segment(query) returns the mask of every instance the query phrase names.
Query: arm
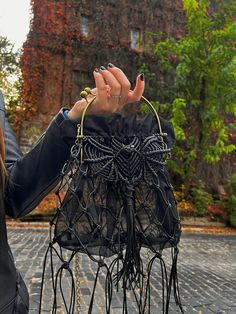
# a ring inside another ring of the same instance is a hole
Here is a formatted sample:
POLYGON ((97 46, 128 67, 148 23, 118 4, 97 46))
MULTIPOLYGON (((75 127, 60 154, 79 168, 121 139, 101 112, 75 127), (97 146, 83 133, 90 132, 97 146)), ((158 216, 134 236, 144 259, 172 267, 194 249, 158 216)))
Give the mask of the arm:
POLYGON ((10 170, 8 182, 6 188, 6 194, 5 198, 6 202, 6 214, 7 214, 13 217, 19 217, 24 215, 31 211, 57 184, 60 178, 61 169, 68 158, 70 153, 70 149, 74 142, 76 134, 76 124, 69 120, 66 120, 62 112, 63 108, 50 124, 45 134, 35 146, 26 155, 22 156, 15 161, 10 170))
MULTIPOLYGON (((70 149, 74 142, 77 130, 76 125, 73 120, 78 121, 86 104, 86 100, 79 100, 72 108, 68 114, 69 119, 65 119, 62 111, 55 117, 49 126, 45 134, 30 152, 16 160, 10 169, 9 178, 6 190, 6 213, 11 216, 15 217, 19 217, 28 213, 56 186, 60 179, 61 170, 64 164, 70 155, 70 149)), ((130 84, 127 78, 121 70, 113 66, 108 69, 103 68, 99 71, 94 71, 94 76, 96 85, 96 89, 92 90, 93 94, 96 94, 96 98, 89 110, 90 114, 119 111, 126 103, 139 100, 144 90, 144 84, 143 77, 139 75, 136 82, 136 86, 133 92, 130 92, 130 84)), ((88 99, 94 96, 88 95, 88 99)))

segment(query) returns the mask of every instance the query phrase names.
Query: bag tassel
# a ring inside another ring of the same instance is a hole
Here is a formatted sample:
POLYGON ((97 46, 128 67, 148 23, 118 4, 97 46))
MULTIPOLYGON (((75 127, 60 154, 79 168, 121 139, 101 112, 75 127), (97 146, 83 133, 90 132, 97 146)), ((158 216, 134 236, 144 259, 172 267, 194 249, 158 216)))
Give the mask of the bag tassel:
POLYGON ((118 280, 122 278, 123 288, 131 290, 134 283, 134 287, 139 287, 140 280, 140 276, 143 276, 142 267, 141 268, 142 263, 141 261, 140 252, 141 246, 138 244, 135 227, 136 226, 135 222, 134 201, 134 189, 132 185, 128 183, 126 194, 126 210, 125 215, 126 213, 127 231, 127 244, 125 254, 123 261, 123 268, 119 271, 118 280))

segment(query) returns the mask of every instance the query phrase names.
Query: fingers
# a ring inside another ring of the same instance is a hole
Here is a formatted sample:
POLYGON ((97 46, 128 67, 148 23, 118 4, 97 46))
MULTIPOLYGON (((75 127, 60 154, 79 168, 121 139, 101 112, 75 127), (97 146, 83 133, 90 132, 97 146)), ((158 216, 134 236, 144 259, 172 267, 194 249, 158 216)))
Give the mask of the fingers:
POLYGON ((121 85, 121 95, 122 97, 120 102, 124 104, 139 101, 144 91, 145 85, 144 78, 144 74, 140 74, 137 78, 135 87, 133 91, 130 91, 131 86, 130 82, 122 70, 114 66, 113 64, 109 63, 108 66, 108 71, 111 72, 121 85))
POLYGON ((105 81, 109 86, 110 88, 110 92, 108 97, 108 101, 112 109, 112 111, 116 111, 119 110, 122 94, 122 89, 121 85, 115 76, 111 73, 104 67, 102 66, 99 71, 100 73, 103 77, 105 81))
POLYGON ((107 100, 107 85, 106 85, 102 75, 101 75, 97 69, 95 69, 93 73, 97 90, 97 99, 98 97, 101 102, 106 102, 107 100))
POLYGON ((113 64, 109 63, 107 68, 108 70, 115 78, 119 83, 121 87, 120 94, 120 102, 121 104, 125 104, 131 87, 131 83, 130 82, 122 70, 114 66, 113 64))
POLYGON ((135 102, 140 100, 142 95, 143 95, 144 89, 145 87, 144 74, 141 74, 137 76, 136 80, 136 84, 134 90, 129 92, 126 103, 130 103, 135 102))
POLYGON ((134 102, 139 101, 144 91, 145 85, 144 78, 144 74, 138 75, 136 79, 136 83, 135 87, 133 91, 130 91, 131 85, 128 79, 122 70, 109 63, 107 69, 102 66, 98 71, 97 69, 93 72, 96 85, 96 93, 97 97, 94 104, 98 106, 101 111, 113 112, 121 109, 125 104, 134 102))
POLYGON ((103 77, 104 79, 110 87, 111 89, 111 93, 114 95, 120 95, 121 91, 121 85, 115 76, 111 73, 104 67, 102 66, 100 69, 100 73, 103 77))
POLYGON ((110 84, 106 84, 105 81, 104 77, 96 68, 93 73, 95 81, 96 87, 97 88, 91 91, 91 92, 97 96, 93 104, 93 108, 91 108, 94 113, 111 112, 113 112, 117 110, 117 106, 116 106, 109 101, 110 97, 110 93, 111 87, 110 85, 114 85, 114 81, 110 80, 110 84))

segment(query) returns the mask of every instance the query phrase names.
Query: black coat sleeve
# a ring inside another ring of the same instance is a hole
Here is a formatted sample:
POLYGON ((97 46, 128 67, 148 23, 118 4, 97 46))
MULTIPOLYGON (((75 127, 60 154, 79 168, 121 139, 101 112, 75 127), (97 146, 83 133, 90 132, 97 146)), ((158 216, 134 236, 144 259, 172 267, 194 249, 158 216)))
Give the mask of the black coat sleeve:
POLYGON ((6 214, 12 217, 19 217, 24 215, 31 211, 59 182, 62 168, 64 164, 69 157, 71 147, 74 142, 76 134, 76 124, 70 120, 65 118, 63 114, 62 109, 50 124, 45 133, 31 150, 25 155, 12 162, 8 162, 9 168, 9 177, 7 183, 5 200, 6 214))

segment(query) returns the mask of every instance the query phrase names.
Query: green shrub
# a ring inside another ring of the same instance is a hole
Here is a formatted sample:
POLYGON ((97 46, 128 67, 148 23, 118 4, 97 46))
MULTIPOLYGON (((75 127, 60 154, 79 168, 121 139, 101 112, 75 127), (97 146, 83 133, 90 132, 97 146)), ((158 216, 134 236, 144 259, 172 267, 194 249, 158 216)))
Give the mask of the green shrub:
POLYGON ((230 179, 229 182, 228 188, 229 198, 226 204, 229 212, 229 222, 232 227, 236 228, 236 174, 233 174, 230 179))
POLYGON ((236 228, 236 211, 235 211, 231 213, 229 219, 230 226, 236 228))
POLYGON ((204 183, 201 181, 199 181, 199 183, 198 187, 196 187, 192 188, 191 193, 193 198, 193 202, 196 209, 196 213, 198 216, 202 216, 205 214, 209 204, 213 202, 213 200, 212 195, 205 191, 204 183))

